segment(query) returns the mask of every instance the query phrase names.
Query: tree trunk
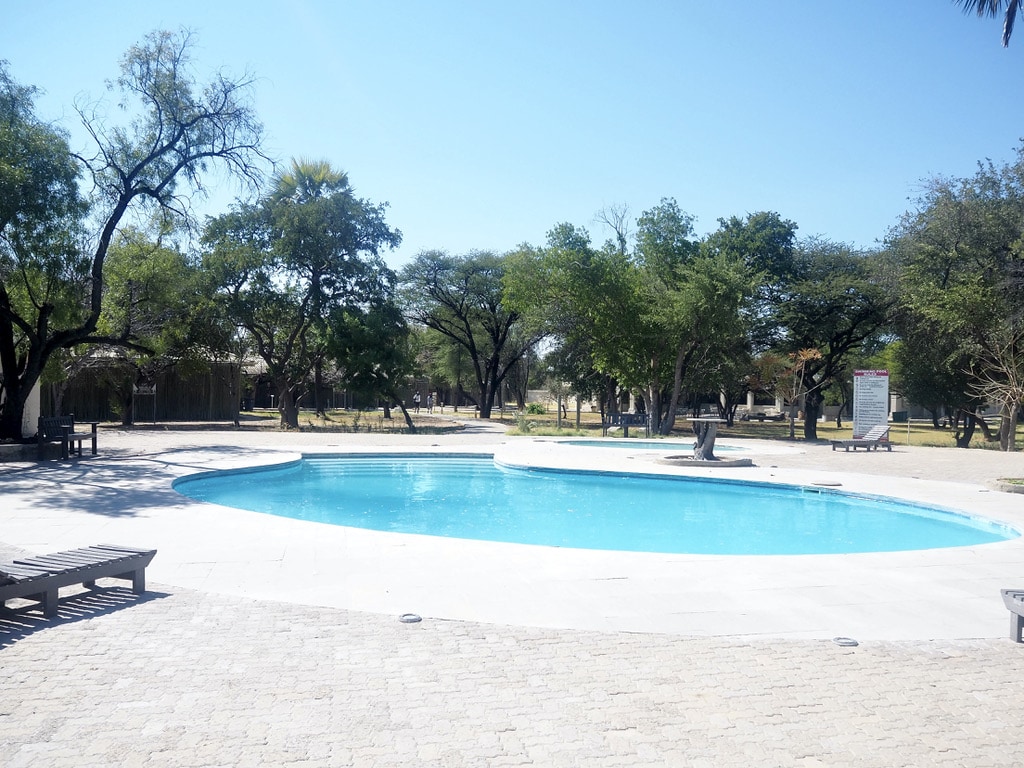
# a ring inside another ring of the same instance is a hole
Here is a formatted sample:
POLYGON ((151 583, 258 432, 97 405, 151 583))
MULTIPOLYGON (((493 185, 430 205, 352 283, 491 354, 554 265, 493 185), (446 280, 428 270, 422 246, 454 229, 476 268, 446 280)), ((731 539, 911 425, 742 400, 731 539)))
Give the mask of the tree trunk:
POLYGON ((416 428, 410 414, 406 408, 403 402, 399 401, 399 407, 404 417, 407 426, 411 434, 416 434, 416 428))
POLYGON ((713 452, 718 426, 717 422, 711 421, 695 421, 693 424, 693 429, 696 436, 693 456, 694 460, 707 461, 711 461, 715 460, 713 452))
POLYGON ((323 362, 321 358, 317 358, 314 367, 314 383, 313 387, 314 393, 314 405, 316 415, 322 417, 326 415, 325 411, 322 404, 321 398, 323 379, 323 362))
POLYGON ((7 439, 19 442, 23 440, 22 431, 22 423, 24 416, 24 410, 27 400, 27 396, 31 388, 26 389, 21 381, 15 376, 5 377, 4 386, 4 392, 5 398, 0 406, 0 439, 7 439))
POLYGON ((956 419, 955 442, 956 447, 961 448, 968 448, 976 426, 976 420, 973 414, 968 412, 963 409, 958 409, 955 419, 956 419), (962 418, 963 422, 963 432, 961 433, 959 425, 962 418))
POLYGON ((0 374, 3 378, 2 392, 3 396, 0 406, 0 439, 7 439, 19 442, 23 441, 22 428, 25 407, 32 390, 42 374, 42 366, 45 361, 30 348, 22 368, 18 357, 10 324, 0 324, 0 328, 3 332, 0 336, 0 374))
POLYGON ((63 400, 70 382, 69 378, 66 377, 60 381, 51 385, 51 395, 54 412, 55 415, 63 415, 63 400))
POLYGON ((998 434, 994 434, 989 426, 983 417, 975 413, 974 418, 975 423, 982 433, 986 442, 996 442, 999 438, 998 434))
POLYGON ((278 398, 278 408, 280 415, 280 427, 287 429, 298 429, 298 407, 295 400, 293 391, 286 380, 277 380, 278 398))
POLYGON ((665 413, 660 422, 660 434, 668 436, 674 427, 676 413, 681 390, 682 379, 689 365, 693 349, 687 350, 680 348, 677 352, 673 374, 673 387, 665 413))
POLYGON ((804 412, 804 436, 806 440, 817 440, 817 421, 820 414, 823 403, 823 397, 819 387, 810 391, 805 395, 804 412))
MULTIPOLYGON (((401 411, 403 415, 410 434, 416 434, 416 428, 412 419, 411 415, 406 408, 403 400, 399 397, 395 391, 385 393, 386 396, 395 402, 397 406, 401 411)), ((386 418, 389 412, 386 404, 385 409, 386 418)))
POLYGON ((1002 451, 1011 452, 1016 452, 1016 442, 1015 438, 1018 419, 1018 407, 1016 403, 1009 403, 1004 405, 1003 412, 1001 418, 999 437, 1000 447, 1002 451))
POLYGON ((492 408, 493 393, 489 391, 486 383, 481 390, 481 395, 480 400, 477 404, 479 411, 479 417, 482 419, 490 419, 492 408))
MULTIPOLYGON (((612 416, 619 413, 618 397, 617 394, 618 388, 616 380, 610 376, 605 376, 605 398, 607 405, 607 415, 612 416)), ((602 409, 602 418, 605 415, 602 409)))
POLYGON ((127 391, 123 390, 118 391, 118 396, 121 406, 121 422, 122 426, 132 426, 134 423, 134 400, 132 388, 128 386, 127 391))

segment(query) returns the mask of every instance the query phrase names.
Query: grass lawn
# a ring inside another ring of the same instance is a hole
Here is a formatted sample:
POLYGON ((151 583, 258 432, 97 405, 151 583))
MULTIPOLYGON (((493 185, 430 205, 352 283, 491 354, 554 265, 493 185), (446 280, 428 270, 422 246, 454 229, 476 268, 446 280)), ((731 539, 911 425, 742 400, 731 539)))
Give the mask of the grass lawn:
MULTIPOLYGON (((955 447, 954 434, 951 429, 935 429, 929 421, 915 421, 910 423, 892 424, 889 437, 894 444, 933 447, 955 447)), ((575 413, 570 412, 568 419, 562 419, 563 429, 559 432, 556 427, 556 415, 552 412, 541 415, 529 415, 526 420, 531 423, 529 434, 570 436, 577 435, 600 436, 600 414, 581 413, 580 431, 575 429, 575 413)), ((731 426, 719 425, 718 437, 739 439, 750 438, 789 441, 790 426, 788 421, 777 422, 737 421, 731 426)), ((847 439, 852 437, 852 423, 845 421, 843 429, 838 429, 833 422, 819 422, 817 426, 818 440, 847 439)), ((677 439, 690 439, 693 435, 689 422, 679 418, 670 437, 677 439)), ((492 420, 506 422, 515 435, 524 433, 515 431, 517 419, 513 411, 506 411, 505 416, 493 415, 492 420)), ((972 439, 971 447, 998 450, 998 444, 986 442, 979 429, 972 439)), ((795 441, 803 441, 803 422, 798 420, 795 424, 795 441)), ((1024 444, 1024 425, 1019 425, 1017 433, 1018 445, 1024 444)))

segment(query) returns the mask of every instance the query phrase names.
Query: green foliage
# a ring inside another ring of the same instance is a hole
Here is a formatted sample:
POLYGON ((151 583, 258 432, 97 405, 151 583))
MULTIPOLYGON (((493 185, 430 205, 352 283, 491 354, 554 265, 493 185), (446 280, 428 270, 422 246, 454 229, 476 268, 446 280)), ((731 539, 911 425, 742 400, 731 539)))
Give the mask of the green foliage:
POLYGON ((734 216, 727 219, 719 219, 719 229, 709 235, 701 244, 701 250, 704 254, 727 256, 744 264, 756 285, 753 301, 743 309, 748 328, 749 342, 755 355, 768 350, 780 340, 780 329, 774 318, 775 307, 786 300, 786 287, 795 279, 798 262, 795 255, 797 225, 791 221, 782 219, 776 212, 758 212, 741 219, 734 216))
POLYGON ((900 299, 897 328, 904 342, 898 360, 903 384, 911 396, 926 405, 953 407, 966 417, 966 426, 957 443, 965 448, 975 427, 987 428, 974 414, 986 401, 1001 405, 1003 412, 999 438, 1005 450, 1010 448, 1016 419, 1024 397, 1024 250, 1024 146, 1020 147, 1015 161, 1001 168, 987 162, 969 179, 932 179, 915 212, 907 215, 889 239, 893 273, 897 274, 900 299))
POLYGON ((549 233, 547 249, 521 249, 515 256, 505 288, 510 302, 560 340, 558 359, 561 380, 570 381, 575 392, 606 393, 613 381, 641 395, 663 431, 671 429, 682 388, 698 383, 716 389, 723 378, 735 378, 740 374, 728 369, 727 359, 744 358, 743 306, 753 287, 748 268, 732 255, 701 251, 692 234, 692 217, 682 212, 673 200, 666 199, 638 219, 637 253, 631 255, 616 247, 593 250, 587 233, 568 224, 560 224, 549 233))
POLYGON ((50 353, 44 349, 51 333, 63 333, 81 324, 87 317, 89 259, 80 246, 86 203, 78 189, 78 165, 68 149, 66 134, 34 116, 35 89, 17 84, 8 72, 6 62, 0 61, 0 281, 0 366, 4 371, 4 397, 16 399, 19 377, 38 375, 50 353))
POLYGON ((407 315, 416 323, 431 330, 445 339, 442 345, 452 351, 459 350, 459 371, 468 369, 467 383, 483 418, 488 418, 495 398, 511 369, 535 344, 540 334, 523 325, 521 313, 505 299, 503 288, 508 259, 488 252, 474 252, 459 258, 440 251, 424 251, 418 255, 401 273, 401 303, 407 315))
POLYGON ((658 206, 643 213, 637 221, 637 258, 641 265, 651 273, 670 280, 674 271, 689 261, 697 252, 698 246, 695 239, 693 229, 694 217, 680 209, 676 201, 670 198, 663 198, 658 206))
POLYGON ((542 415, 546 413, 546 409, 544 405, 540 403, 528 403, 526 409, 526 413, 530 415, 542 415))
POLYGON ((827 389, 842 379, 852 359, 868 346, 886 329, 893 300, 879 277, 880 261, 875 257, 858 253, 841 244, 819 239, 800 242, 795 255, 796 263, 786 289, 786 299, 775 306, 774 316, 783 334, 779 347, 780 352, 801 355, 804 360, 801 370, 801 388, 805 393, 804 436, 815 440, 818 416, 827 389), (817 356, 805 354, 813 349, 817 356))
POLYGON ((32 89, 20 87, 0 67, 0 274, 0 362, 4 371, 4 397, 0 406, 0 438, 20 437, 25 401, 53 354, 86 345, 139 346, 131 333, 106 335, 101 327, 107 281, 104 276, 108 252, 127 212, 147 208, 188 216, 190 194, 203 189, 203 174, 218 160, 235 176, 255 184, 260 175, 259 164, 267 160, 258 149, 262 131, 248 102, 248 82, 219 76, 197 89, 190 71, 188 35, 157 31, 125 54, 116 87, 124 96, 121 106, 135 115, 128 127, 107 123, 100 108, 95 115, 78 112, 96 144, 94 156, 71 158, 62 135, 34 117, 31 103, 32 89), (81 173, 94 186, 88 220, 77 190, 81 173), (91 237, 84 236, 89 221, 91 237))
POLYGON ((277 175, 274 188, 255 205, 238 205, 234 211, 209 221, 204 237, 206 248, 204 265, 222 299, 225 315, 245 331, 277 388, 283 426, 297 427, 297 397, 311 370, 319 374, 329 355, 362 386, 376 391, 393 390, 393 376, 399 375, 403 365, 404 324, 390 305, 395 275, 384 265, 379 252, 400 243, 401 233, 388 227, 384 219, 385 207, 356 198, 346 175, 325 162, 293 161, 290 171, 277 175), (375 360, 367 360, 366 351, 377 347, 382 352, 375 360))
POLYGON ((528 412, 521 411, 517 411, 515 416, 516 430, 522 435, 530 434, 535 425, 527 418, 528 412))

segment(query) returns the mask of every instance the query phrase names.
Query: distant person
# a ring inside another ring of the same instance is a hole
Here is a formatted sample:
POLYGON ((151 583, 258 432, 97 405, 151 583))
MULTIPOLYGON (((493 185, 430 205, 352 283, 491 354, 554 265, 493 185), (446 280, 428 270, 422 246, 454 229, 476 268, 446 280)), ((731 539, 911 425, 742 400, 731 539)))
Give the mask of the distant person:
POLYGON ((413 400, 414 412, 418 414, 420 410, 421 396, 418 390, 414 393, 413 400))
POLYGON ((426 403, 426 408, 428 414, 433 412, 434 402, 434 397, 433 393, 428 393, 426 403))

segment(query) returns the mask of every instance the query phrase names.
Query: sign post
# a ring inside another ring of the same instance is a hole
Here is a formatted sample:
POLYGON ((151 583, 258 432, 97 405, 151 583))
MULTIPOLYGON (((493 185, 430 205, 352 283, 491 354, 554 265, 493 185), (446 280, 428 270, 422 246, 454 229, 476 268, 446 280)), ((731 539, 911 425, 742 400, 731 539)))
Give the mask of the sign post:
POLYGON ((156 383, 149 385, 137 385, 133 386, 133 413, 137 412, 134 404, 136 398, 140 396, 147 396, 152 397, 152 411, 153 423, 156 424, 156 383))
POLYGON ((889 403, 889 376, 887 370, 856 370, 854 374, 853 423, 853 439, 861 438, 874 427, 888 423, 889 403))

